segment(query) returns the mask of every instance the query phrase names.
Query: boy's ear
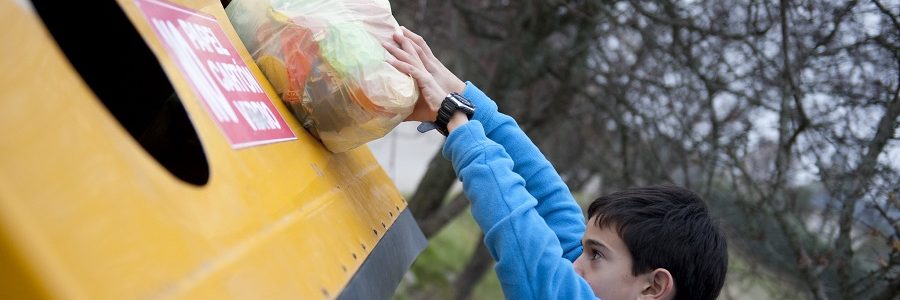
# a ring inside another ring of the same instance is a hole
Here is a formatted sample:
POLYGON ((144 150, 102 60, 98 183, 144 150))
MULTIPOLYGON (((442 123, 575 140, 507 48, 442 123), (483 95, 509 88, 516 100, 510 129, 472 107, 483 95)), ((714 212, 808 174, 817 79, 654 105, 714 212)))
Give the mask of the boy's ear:
POLYGON ((663 268, 658 268, 648 273, 644 274, 644 278, 646 281, 640 295, 640 299, 651 299, 655 300, 660 299, 674 299, 675 291, 675 284, 674 279, 670 272, 663 268))

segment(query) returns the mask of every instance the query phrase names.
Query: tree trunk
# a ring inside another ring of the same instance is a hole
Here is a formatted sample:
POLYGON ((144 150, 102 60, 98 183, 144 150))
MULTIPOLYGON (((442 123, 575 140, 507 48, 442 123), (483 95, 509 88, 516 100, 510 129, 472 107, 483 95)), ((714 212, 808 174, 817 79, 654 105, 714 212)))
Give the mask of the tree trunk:
POLYGON ((468 263, 464 269, 459 275, 454 283, 454 289, 456 292, 454 299, 460 300, 469 298, 474 288, 480 281, 484 274, 493 264, 493 260, 489 252, 483 243, 484 237, 482 233, 479 238, 479 242, 475 245, 475 249, 468 263))
POLYGON ((419 223, 421 229, 426 238, 429 238, 438 232, 451 221, 455 219, 469 204, 469 199, 462 193, 460 193, 446 204, 442 206, 428 218, 419 223))
POLYGON ((410 209, 417 222, 421 224, 425 223, 429 218, 433 214, 440 209, 444 198, 450 188, 456 179, 451 163, 442 157, 439 150, 434 156, 431 161, 426 172, 409 202, 410 209))

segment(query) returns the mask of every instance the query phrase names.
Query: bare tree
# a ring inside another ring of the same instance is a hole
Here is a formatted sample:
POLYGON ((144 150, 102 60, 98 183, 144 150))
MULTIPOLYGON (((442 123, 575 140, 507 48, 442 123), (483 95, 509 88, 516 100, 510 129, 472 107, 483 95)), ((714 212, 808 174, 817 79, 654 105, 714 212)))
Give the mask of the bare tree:
MULTIPOLYGON (((900 125, 900 3, 887 1, 745 0, 719 1, 586 1, 418 0, 393 3, 398 20, 425 36, 439 57, 464 79, 473 80, 499 103, 501 110, 514 116, 555 165, 574 191, 583 191, 587 198, 630 186, 667 182, 683 185, 702 193, 721 220, 735 255, 758 266, 757 271, 732 273, 730 283, 742 278, 778 276, 793 290, 814 299, 894 299, 900 292, 900 125)), ((437 154, 410 204, 427 234, 433 234, 466 207, 464 197, 445 198, 455 179, 450 165, 437 154)), ((465 279, 454 286, 466 297, 475 271, 485 269, 486 251, 475 251, 465 279)))

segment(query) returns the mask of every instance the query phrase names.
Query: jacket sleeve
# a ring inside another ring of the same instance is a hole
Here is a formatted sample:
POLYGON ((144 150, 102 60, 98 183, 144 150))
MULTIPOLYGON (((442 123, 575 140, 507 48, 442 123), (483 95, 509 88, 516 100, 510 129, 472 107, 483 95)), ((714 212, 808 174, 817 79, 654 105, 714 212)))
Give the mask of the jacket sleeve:
POLYGON ((475 104, 476 110, 473 120, 477 120, 481 123, 488 138, 502 146, 507 152, 514 163, 513 171, 525 179, 525 189, 537 199, 536 211, 546 222, 558 239, 563 251, 562 256, 573 263, 582 253, 581 239, 585 230, 584 217, 581 210, 568 188, 554 168, 541 152, 521 129, 513 118, 498 111, 496 103, 487 96, 471 82, 467 82, 463 95, 475 104))
POLYGON ((448 137, 443 149, 443 155, 450 160, 463 183, 464 192, 470 200, 473 217, 485 233, 485 244, 497 264, 495 269, 507 299, 595 299, 590 286, 576 273, 571 261, 563 257, 559 240, 536 209, 538 202, 526 189, 526 181, 512 170, 514 163, 503 147, 487 138, 480 122, 473 120, 455 129, 448 137))

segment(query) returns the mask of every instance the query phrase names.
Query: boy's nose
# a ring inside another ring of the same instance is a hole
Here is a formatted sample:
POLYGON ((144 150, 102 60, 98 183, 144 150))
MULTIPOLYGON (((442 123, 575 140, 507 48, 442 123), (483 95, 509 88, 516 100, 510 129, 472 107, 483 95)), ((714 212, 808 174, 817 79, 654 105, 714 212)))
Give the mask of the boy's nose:
POLYGON ((584 272, 582 267, 581 266, 583 262, 583 255, 580 255, 573 264, 573 266, 577 274, 583 278, 584 278, 584 272))

